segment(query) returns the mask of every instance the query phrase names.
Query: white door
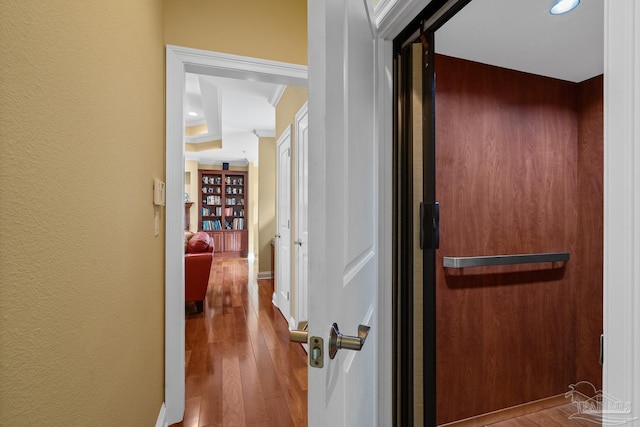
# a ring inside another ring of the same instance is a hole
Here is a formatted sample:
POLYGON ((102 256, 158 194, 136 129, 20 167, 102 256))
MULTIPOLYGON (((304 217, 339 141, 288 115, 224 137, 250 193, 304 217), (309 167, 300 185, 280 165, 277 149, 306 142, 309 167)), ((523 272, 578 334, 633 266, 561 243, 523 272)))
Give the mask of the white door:
POLYGON ((296 150, 296 180, 295 236, 294 247, 296 260, 295 267, 295 298, 296 302, 295 317, 297 322, 308 319, 308 283, 309 279, 308 232, 308 106, 306 103, 296 115, 295 120, 296 150))
POLYGON ((310 0, 308 4, 309 30, 309 249, 310 268, 309 299, 309 336, 324 338, 324 368, 308 368, 309 390, 309 426, 375 426, 385 423, 377 418, 377 396, 380 377, 378 370, 378 300, 378 166, 375 113, 375 45, 366 0, 310 0), (334 359, 330 359, 328 348, 330 327, 335 321, 344 335, 356 336, 360 324, 372 327, 361 351, 339 350, 334 359))
POLYGON ((291 176, 291 128, 289 125, 277 141, 276 174, 276 197, 277 203, 276 207, 277 239, 275 297, 275 303, 289 323, 291 316, 291 305, 290 301, 291 285, 290 277, 291 265, 291 176))

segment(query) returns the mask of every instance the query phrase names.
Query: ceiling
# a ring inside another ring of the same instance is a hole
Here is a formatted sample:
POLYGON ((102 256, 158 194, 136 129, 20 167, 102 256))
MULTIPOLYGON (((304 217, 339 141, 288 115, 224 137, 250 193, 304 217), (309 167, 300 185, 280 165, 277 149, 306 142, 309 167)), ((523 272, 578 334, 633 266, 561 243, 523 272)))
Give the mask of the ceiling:
MULTIPOLYGON (((602 0, 581 0, 581 4, 573 11, 563 15, 552 15, 548 12, 552 0, 473 0, 436 32, 435 40, 436 52, 451 56, 506 68, 574 82, 580 82, 603 73, 604 56, 604 6, 602 0)), ((207 133, 184 137, 188 144, 199 144, 222 139, 222 148, 208 150, 204 144, 199 151, 187 151, 184 157, 207 164, 218 164, 224 161, 239 165, 258 161, 258 136, 275 137, 275 107, 285 88, 281 85, 187 73, 186 79, 185 120, 186 126, 207 125, 207 133), (196 113, 196 117, 189 116, 190 111, 196 113)))
POLYGON ((205 132, 185 137, 185 142, 198 151, 186 151, 185 158, 189 160, 196 160, 205 164, 218 164, 224 162, 243 166, 250 162, 258 163, 258 137, 275 137, 275 106, 285 88, 281 85, 221 77, 186 73, 185 106, 185 125, 189 128, 206 125, 205 132), (206 149, 209 142, 222 140, 222 148, 206 149))
POLYGON ((436 52, 455 57, 574 82, 580 82, 603 73, 604 59, 604 5, 602 0, 582 0, 576 9, 563 15, 550 15, 549 10, 552 0, 473 0, 436 32, 435 39, 436 52))

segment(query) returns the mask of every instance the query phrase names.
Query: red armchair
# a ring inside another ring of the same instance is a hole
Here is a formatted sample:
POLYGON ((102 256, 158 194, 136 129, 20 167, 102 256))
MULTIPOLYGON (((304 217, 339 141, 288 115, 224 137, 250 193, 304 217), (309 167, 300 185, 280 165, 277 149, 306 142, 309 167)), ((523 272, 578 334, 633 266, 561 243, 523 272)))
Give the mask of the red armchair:
POLYGON ((202 312, 204 307, 203 303, 206 295, 213 255, 213 242, 206 232, 196 232, 188 241, 186 245, 185 262, 185 302, 195 301, 198 312, 202 312))

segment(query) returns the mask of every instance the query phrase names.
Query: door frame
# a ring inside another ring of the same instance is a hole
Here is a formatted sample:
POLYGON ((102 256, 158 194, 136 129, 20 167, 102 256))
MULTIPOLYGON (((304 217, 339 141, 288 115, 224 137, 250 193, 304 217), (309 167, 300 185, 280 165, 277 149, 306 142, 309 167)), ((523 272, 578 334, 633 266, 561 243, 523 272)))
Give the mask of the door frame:
POLYGON ((632 415, 640 418, 640 292, 634 284, 640 283, 640 128, 636 120, 640 111, 640 34, 636 27, 640 19, 640 5, 634 0, 605 0, 604 93, 604 303, 603 311, 604 345, 603 389, 607 394, 631 405, 632 415))
POLYGON ((301 234, 303 218, 308 219, 308 204, 305 210, 303 202, 302 203, 305 186, 301 185, 305 171, 308 172, 308 141, 306 150, 301 150, 302 134, 300 124, 304 117, 307 117, 307 130, 308 128, 308 100, 295 115, 295 179, 294 183, 295 205, 294 213, 295 221, 294 235, 295 237, 294 247, 295 252, 294 259, 295 270, 293 283, 295 283, 295 314, 291 313, 295 323, 308 319, 308 280, 305 284, 302 279, 301 270, 301 265, 299 256, 303 243, 308 248, 309 241, 301 241, 301 234), (306 170, 302 166, 307 165, 306 170))
MULTIPOLYGON (((640 292, 634 290, 634 283, 640 283, 640 154, 640 127, 634 120, 640 111, 640 33, 634 27, 640 19, 640 5, 633 0, 604 0, 605 39, 604 52, 604 233, 603 322, 605 363, 603 367, 603 391, 621 401, 630 403, 633 416, 640 418, 640 316, 633 313, 640 313, 640 292)), ((435 1, 408 0, 402 7, 407 13, 394 11, 399 0, 382 0, 380 9, 392 11, 376 20, 382 24, 379 35, 387 43, 398 35, 422 10, 435 1)), ((378 68, 389 76, 393 75, 392 69, 381 66, 379 61, 378 68)), ((383 118, 389 123, 388 114, 383 118)), ((387 87, 387 95, 392 88, 387 87)))
POLYGON ((274 276, 274 292, 272 298, 273 303, 280 311, 289 326, 289 329, 294 329, 295 327, 292 317, 292 303, 291 299, 292 289, 291 265, 292 255, 291 235, 292 236, 291 218, 292 202, 291 204, 292 164, 291 152, 292 148, 292 138, 291 125, 288 125, 278 138, 276 144, 276 249, 275 253, 276 265, 275 269, 279 273, 274 276), (280 230, 280 223, 284 214, 288 222, 288 236, 282 236, 280 230), (286 209, 280 204, 283 188, 280 187, 284 184, 286 185, 285 197, 288 197, 288 205, 286 209), (282 144, 287 150, 288 163, 284 165, 281 161, 281 148, 282 144), (284 168, 288 169, 288 182, 282 183, 280 179, 284 168), (281 249, 285 243, 288 247, 288 260, 282 255, 281 249), (287 284, 287 293, 286 298, 282 293, 282 284, 287 284))
POLYGON ((165 277, 165 388, 166 422, 170 424, 182 421, 185 408, 185 378, 184 367, 185 361, 184 350, 185 346, 184 311, 184 237, 183 232, 184 210, 184 110, 185 76, 187 72, 297 86, 307 87, 307 66, 259 59, 170 45, 166 45, 166 162, 165 277))

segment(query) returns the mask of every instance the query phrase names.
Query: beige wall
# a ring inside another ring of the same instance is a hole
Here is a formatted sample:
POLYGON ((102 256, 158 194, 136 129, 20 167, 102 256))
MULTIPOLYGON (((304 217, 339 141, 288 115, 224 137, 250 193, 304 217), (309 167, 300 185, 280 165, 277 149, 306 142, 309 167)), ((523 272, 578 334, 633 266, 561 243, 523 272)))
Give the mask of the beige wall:
MULTIPOLYGON (((291 178, 292 182, 291 207, 291 238, 290 247, 293 248, 293 242, 296 238, 295 234, 296 206, 296 196, 295 192, 296 178, 296 164, 297 154, 295 120, 295 116, 302 107, 308 98, 308 88, 288 86, 276 107, 276 136, 279 138, 289 125, 291 126, 291 178)), ((292 299, 291 300, 292 305, 291 310, 295 314, 296 289, 295 250, 292 250, 290 264, 291 268, 290 273, 292 299)))
POLYGON ((259 272, 271 272, 271 241, 274 237, 276 233, 275 203, 276 179, 276 142, 275 138, 268 138, 260 137, 259 142, 259 204, 258 208, 259 214, 259 229, 258 244, 259 272))
POLYGON ((259 166, 251 162, 248 167, 248 180, 249 185, 248 192, 248 203, 249 205, 247 211, 249 216, 248 221, 248 252, 258 258, 259 256, 259 208, 259 166))
MULTIPOLYGON (((68 425, 78 426, 155 425, 164 397, 164 234, 154 238, 153 177, 164 178, 164 60, 162 3, 154 0, 74 1, 19 2, 2 0, 0 21, 0 205, 0 426, 68 425)), ((163 230, 164 208, 160 210, 163 230)))
POLYGON ((302 0, 278 0, 274 1, 254 0, 219 0, 215 1, 199 0, 164 0, 165 16, 165 41, 169 44, 194 48, 305 65, 307 64, 307 2, 302 0))

